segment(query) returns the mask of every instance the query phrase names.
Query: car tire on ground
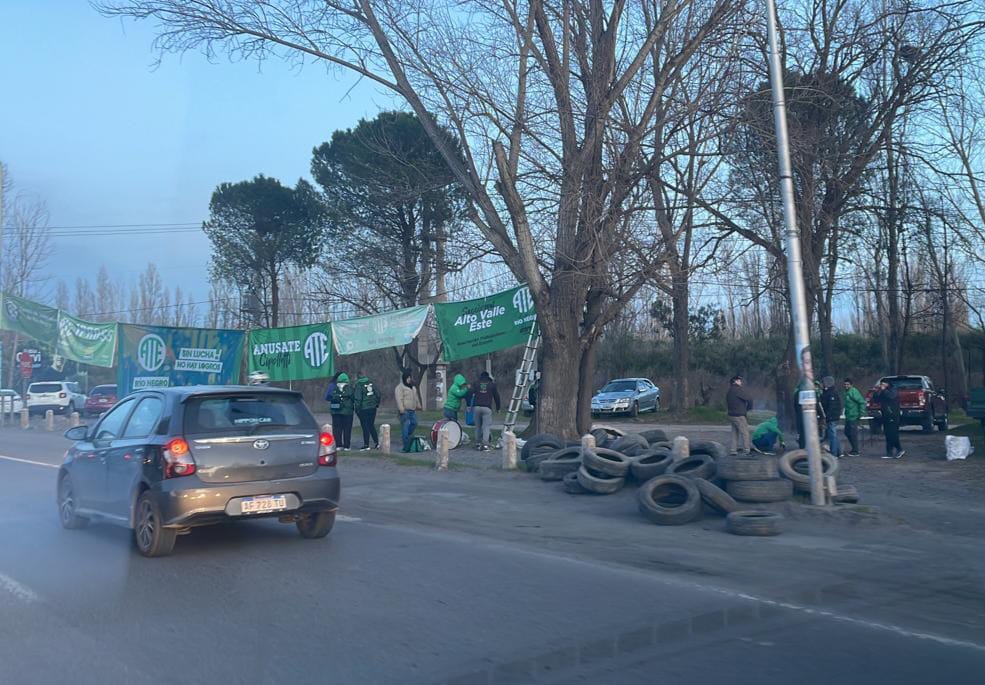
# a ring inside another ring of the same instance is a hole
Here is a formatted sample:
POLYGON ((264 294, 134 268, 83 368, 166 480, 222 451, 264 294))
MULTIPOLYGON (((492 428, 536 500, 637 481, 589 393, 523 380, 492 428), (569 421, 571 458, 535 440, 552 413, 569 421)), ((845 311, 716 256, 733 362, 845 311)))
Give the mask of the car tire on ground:
POLYGON ((629 416, 634 418, 638 416, 640 412, 639 403, 638 401, 634 401, 629 413, 629 416))
POLYGON ((541 446, 553 448, 555 451, 563 448, 564 445, 560 439, 553 435, 548 433, 540 433, 533 436, 524 443, 520 453, 521 460, 526 461, 534 450, 540 448, 541 446))
POLYGON ((630 473, 635 480, 642 483, 656 477, 664 474, 673 461, 670 451, 666 450, 651 449, 633 458, 630 467, 630 473))
POLYGON ((610 440, 610 435, 605 429, 599 428, 593 428, 589 433, 595 438, 596 446, 597 448, 606 447, 610 440))
POLYGON ((545 481, 556 481, 561 480, 569 473, 577 471, 582 462, 581 455, 582 451, 580 447, 569 447, 558 451, 553 454, 547 459, 541 462, 538 467, 538 474, 541 479, 545 481))
POLYGON ((734 481, 749 480, 759 480, 774 479, 780 477, 776 458, 771 456, 728 456, 717 461, 717 476, 722 479, 734 481))
MULTIPOLYGON (((778 460, 778 466, 781 475, 797 484, 809 484, 810 481, 807 468, 807 452, 801 448, 784 453, 778 460)), ((821 455, 823 476, 833 476, 837 474, 839 467, 839 462, 834 456, 824 451, 821 455)))
POLYGON ((80 529, 86 527, 89 523, 89 519, 76 514, 77 502, 74 486, 69 475, 65 474, 60 479, 58 483, 58 499, 59 519, 62 526, 67 529, 80 529))
POLYGON ((580 484, 583 488, 591 492, 599 494, 611 494, 616 492, 624 486, 626 478, 613 476, 603 473, 591 470, 583 464, 577 472, 577 477, 580 484))
POLYGON ((743 510, 729 513, 726 518, 726 529, 730 534, 746 536, 775 536, 782 532, 783 517, 779 513, 767 511, 743 510))
POLYGON ((144 557, 159 557, 169 555, 173 550, 178 532, 173 529, 163 528, 161 524, 161 514, 158 506, 149 491, 145 491, 137 499, 134 519, 133 539, 138 550, 144 557))
POLYGON ((323 511, 319 512, 300 515, 296 522, 296 526, 302 538, 309 539, 316 539, 323 538, 329 534, 334 526, 336 515, 336 511, 323 511))
POLYGON ((734 498, 743 502, 762 503, 784 501, 792 497, 794 483, 786 478, 772 478, 774 479, 730 481, 726 484, 726 492, 734 498))
POLYGON ((727 514, 739 510, 740 507, 733 497, 719 487, 707 480, 695 477, 694 482, 698 489, 703 501, 711 508, 720 513, 727 514))
POLYGON ((716 461, 724 458, 729 455, 726 447, 721 442, 706 440, 698 440, 689 443, 689 452, 692 454, 707 454, 713 457, 716 461))
POLYGON ((716 471, 716 463, 714 458, 710 454, 700 453, 696 454, 692 452, 688 457, 672 463, 666 470, 667 475, 676 475, 691 478, 701 478, 709 480, 715 477, 716 471))
POLYGON ((582 463, 592 472, 596 472, 619 478, 625 478, 630 469, 631 461, 625 454, 611 449, 603 448, 598 448, 594 450, 585 450, 582 454, 582 463))
POLYGON ((648 449, 650 445, 646 438, 638 434, 627 434, 615 440, 607 446, 610 449, 631 456, 630 451, 636 454, 648 449))
POLYGON ((641 485, 637 494, 638 508, 641 514, 652 522, 661 525, 682 525, 697 520, 701 515, 702 498, 696 484, 690 479, 673 475, 663 475, 652 479, 641 485))
POLYGON ((665 431, 661 429, 649 429, 638 433, 638 434, 645 439, 650 446, 652 446, 656 443, 661 442, 666 442, 668 439, 665 431))
POLYGON ((566 474, 562 480, 563 489, 570 494, 588 494, 591 492, 582 486, 582 485, 579 479, 578 471, 576 471, 566 474))

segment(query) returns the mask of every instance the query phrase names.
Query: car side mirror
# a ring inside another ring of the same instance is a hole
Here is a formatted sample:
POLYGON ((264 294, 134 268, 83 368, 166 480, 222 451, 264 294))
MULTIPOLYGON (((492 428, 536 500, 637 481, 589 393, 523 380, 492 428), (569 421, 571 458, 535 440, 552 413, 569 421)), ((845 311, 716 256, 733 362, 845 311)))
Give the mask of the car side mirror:
POLYGON ((85 425, 81 425, 70 428, 64 432, 64 436, 68 439, 74 441, 80 441, 86 439, 88 432, 88 427, 85 425))

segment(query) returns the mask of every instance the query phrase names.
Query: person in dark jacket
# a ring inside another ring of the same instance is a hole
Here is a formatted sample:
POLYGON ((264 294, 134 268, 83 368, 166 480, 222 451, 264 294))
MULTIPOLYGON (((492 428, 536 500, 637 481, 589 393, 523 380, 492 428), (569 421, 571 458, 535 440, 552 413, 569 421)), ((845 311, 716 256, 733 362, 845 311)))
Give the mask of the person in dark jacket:
POLYGON ((490 449, 490 434, 493 416, 493 409, 495 405, 495 411, 500 411, 501 401, 496 384, 488 372, 483 371, 480 376, 479 381, 470 387, 466 402, 473 407, 475 419, 475 439, 478 451, 485 451, 490 449))
POLYGON ((337 447, 342 450, 348 451, 350 447, 354 408, 354 393, 348 376, 345 372, 339 373, 329 398, 330 409, 332 413, 332 420, 333 434, 337 447))
POLYGON ((900 459, 905 453, 901 446, 899 438, 900 408, 897 389, 887 381, 881 381, 877 390, 872 396, 873 401, 879 405, 886 444, 886 454, 882 457, 886 459, 900 459))
POLYGON ((747 453, 751 452, 751 441, 747 415, 752 406, 752 400, 748 393, 743 386, 743 378, 737 374, 731 380, 731 384, 726 396, 728 418, 732 431, 731 454, 747 453))
POLYGON ((835 378, 827 375, 823 380, 823 388, 819 400, 825 419, 825 440, 827 440, 830 453, 837 457, 843 456, 839 439, 837 433, 838 422, 842 413, 842 401, 840 393, 835 388, 835 378))
POLYGON ((354 409, 360 421, 364 444, 362 451, 370 450, 370 439, 373 444, 373 449, 379 449, 379 439, 375 423, 376 414, 380 403, 379 393, 365 373, 359 372, 353 397, 354 409))

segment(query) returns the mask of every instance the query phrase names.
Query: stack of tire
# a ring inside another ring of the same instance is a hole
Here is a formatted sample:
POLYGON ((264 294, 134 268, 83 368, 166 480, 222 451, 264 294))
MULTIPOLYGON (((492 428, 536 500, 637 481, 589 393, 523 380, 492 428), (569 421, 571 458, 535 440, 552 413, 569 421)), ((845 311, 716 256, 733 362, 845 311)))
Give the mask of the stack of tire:
POLYGON ((737 503, 736 508, 726 516, 726 528, 728 532, 739 535, 770 536, 779 534, 782 529, 783 516, 777 512, 745 507, 746 504, 761 504, 785 501, 792 497, 794 489, 790 480, 781 476, 776 458, 770 455, 750 456, 740 456, 730 455, 718 460, 718 477, 724 481, 726 493, 737 503))
MULTIPOLYGON (((792 483, 794 492, 809 493, 810 487, 807 450, 798 449, 783 454, 778 461, 779 474, 792 483)), ((840 463, 837 458, 827 452, 822 452, 821 457, 823 476, 836 477, 837 487, 837 495, 832 496, 832 501, 836 503, 848 503, 853 504, 859 502, 859 494, 854 485, 843 483, 837 482, 840 463)))

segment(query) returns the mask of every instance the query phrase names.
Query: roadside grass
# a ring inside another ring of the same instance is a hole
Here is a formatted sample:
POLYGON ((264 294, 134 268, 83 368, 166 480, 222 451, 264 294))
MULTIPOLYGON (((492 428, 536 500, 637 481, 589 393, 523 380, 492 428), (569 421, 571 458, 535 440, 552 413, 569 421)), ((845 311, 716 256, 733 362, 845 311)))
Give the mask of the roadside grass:
MULTIPOLYGON (((338 459, 343 465, 345 461, 355 459, 371 459, 384 461, 392 463, 398 466, 411 467, 415 467, 434 468, 434 464, 433 451, 430 459, 412 456, 401 453, 392 453, 388 455, 379 450, 356 451, 340 453, 338 459)), ((452 462, 449 462, 449 469, 454 470, 466 468, 466 465, 452 462)), ((417 453, 420 454, 430 454, 428 453, 417 453)))

